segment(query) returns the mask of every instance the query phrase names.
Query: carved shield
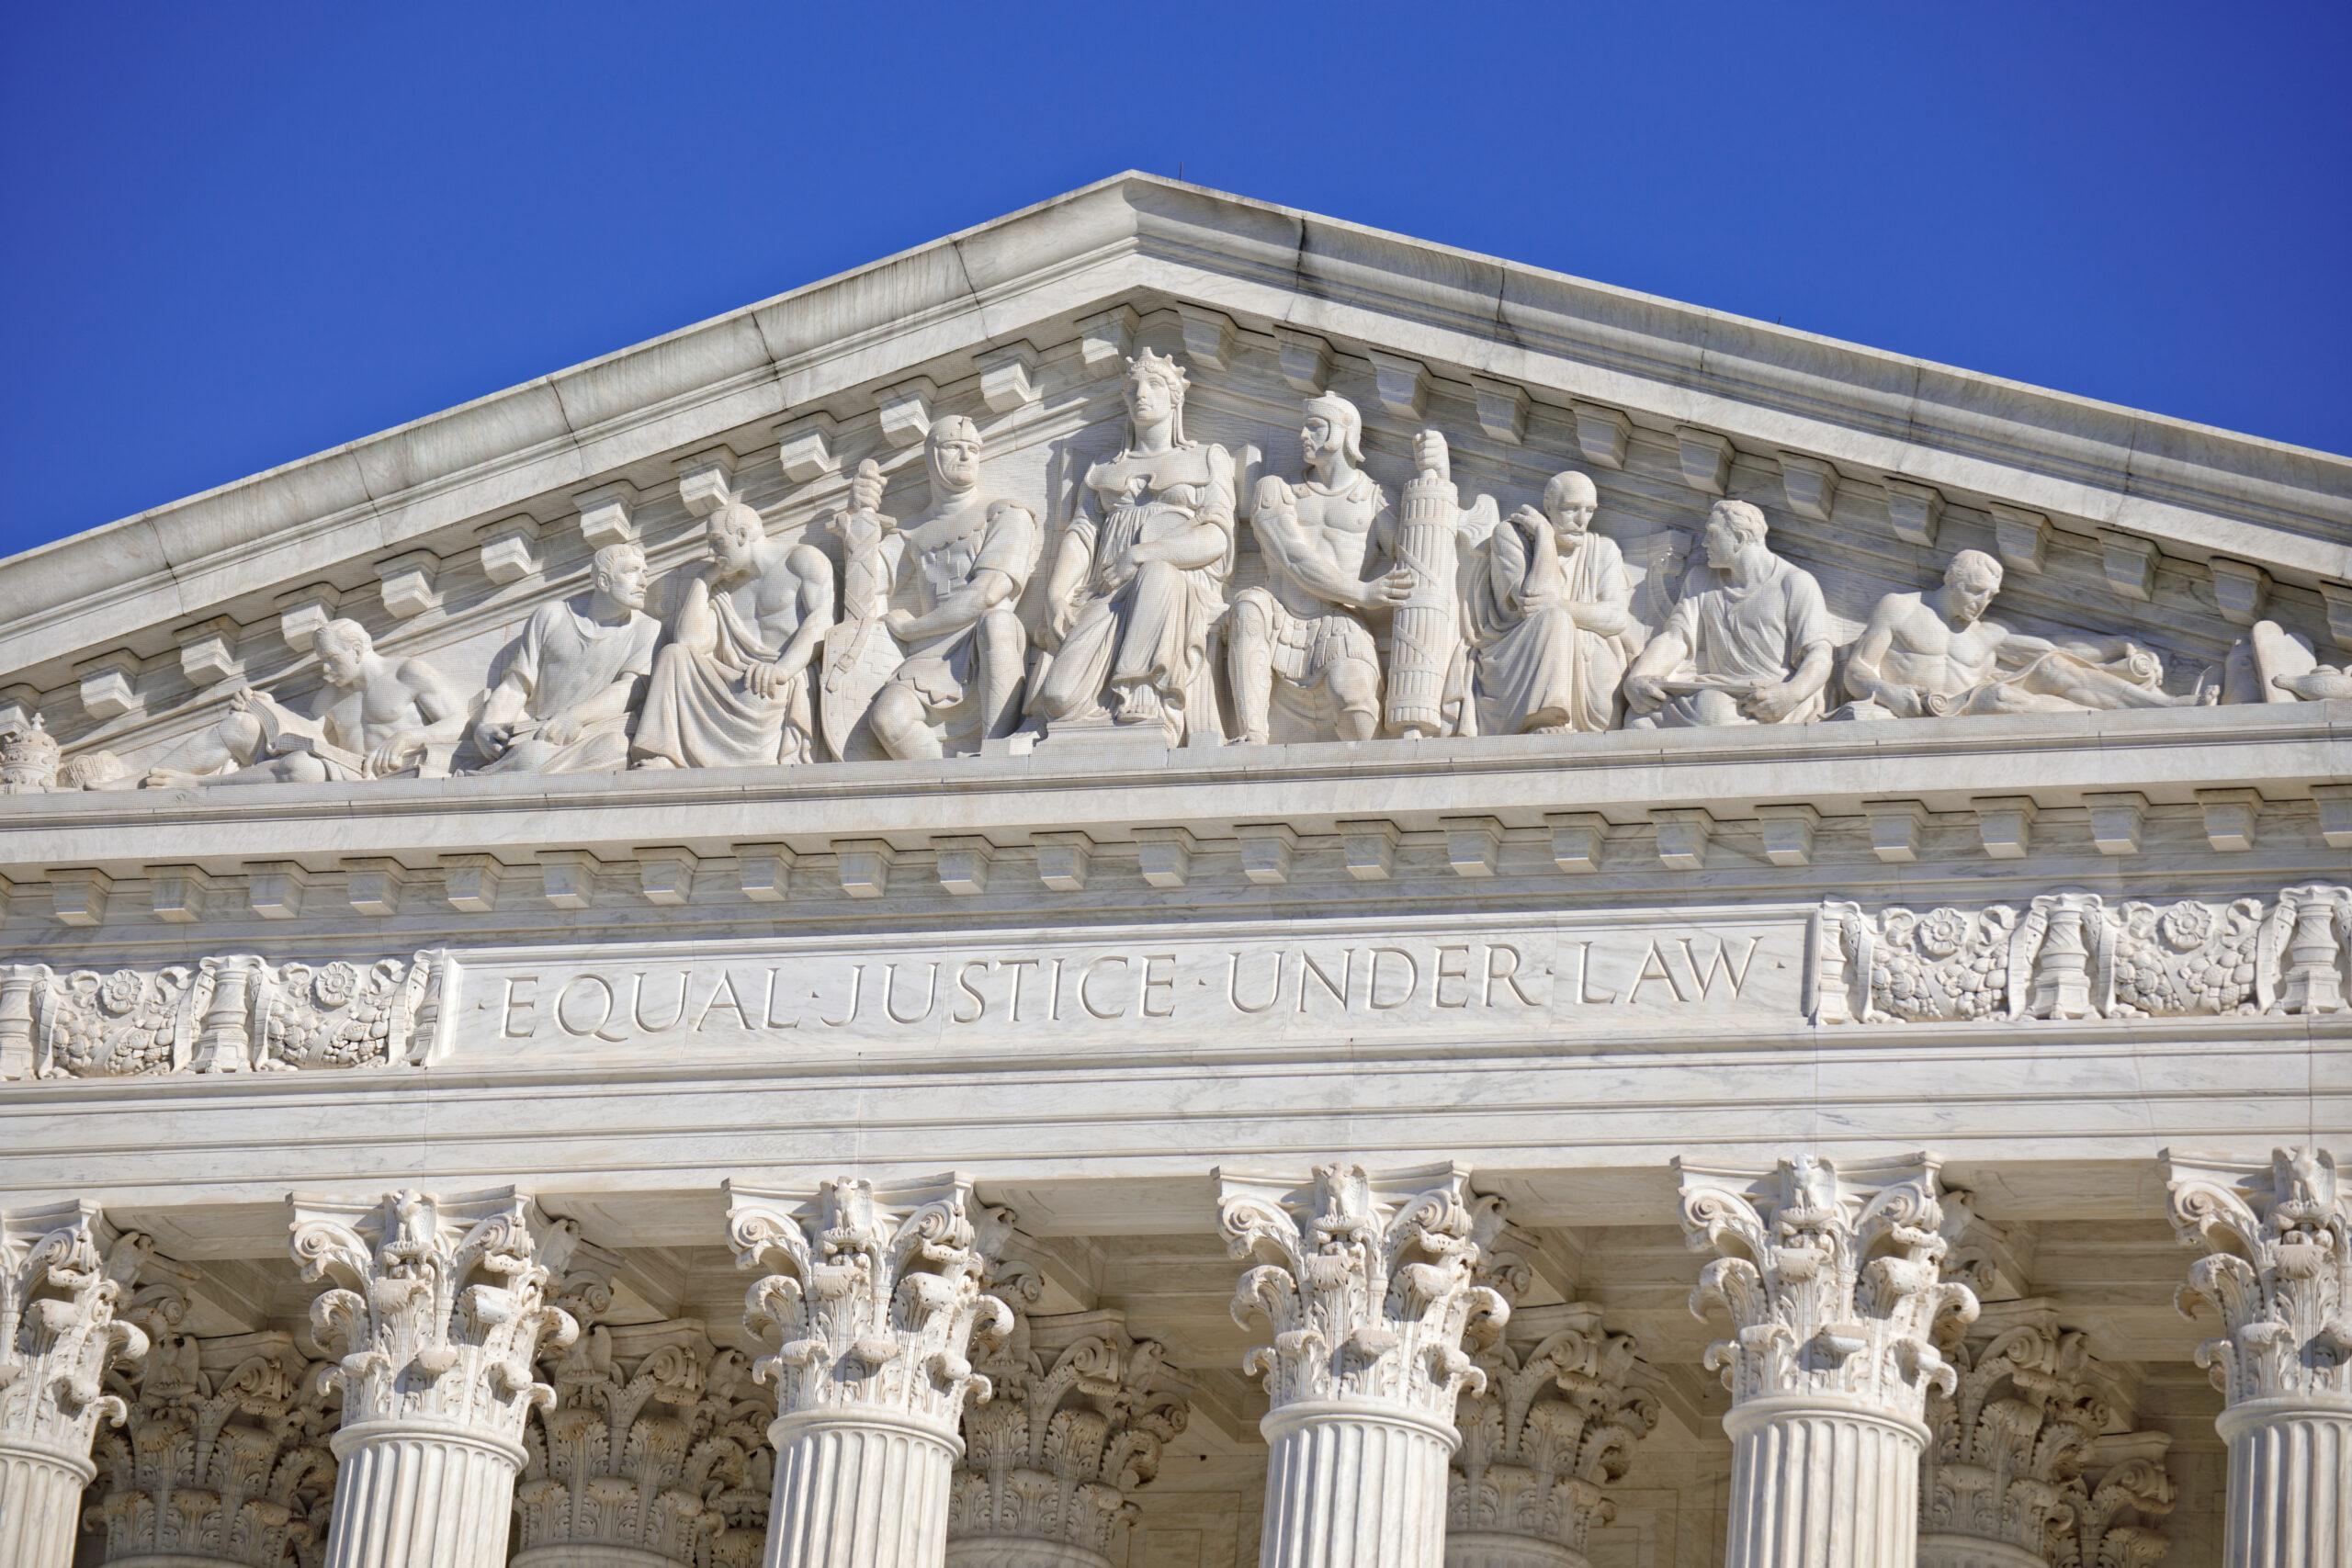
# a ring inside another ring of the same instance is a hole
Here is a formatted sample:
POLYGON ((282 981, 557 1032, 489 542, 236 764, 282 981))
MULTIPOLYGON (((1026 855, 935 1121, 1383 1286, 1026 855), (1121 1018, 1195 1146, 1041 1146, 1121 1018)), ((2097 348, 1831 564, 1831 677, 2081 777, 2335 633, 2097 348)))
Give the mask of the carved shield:
POLYGON ((825 634, 821 645, 819 677, 820 722, 824 741, 837 761, 880 760, 888 755, 867 724, 867 715, 875 696, 903 661, 898 643, 878 618, 864 618, 838 623, 825 634))

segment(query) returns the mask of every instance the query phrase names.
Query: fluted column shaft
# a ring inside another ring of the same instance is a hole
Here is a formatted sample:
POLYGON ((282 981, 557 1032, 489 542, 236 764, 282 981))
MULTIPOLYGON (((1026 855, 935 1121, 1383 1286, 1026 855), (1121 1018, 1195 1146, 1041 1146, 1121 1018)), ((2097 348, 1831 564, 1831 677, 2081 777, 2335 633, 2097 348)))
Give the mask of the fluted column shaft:
POLYGON ((2352 1405, 2315 1404, 2292 1398, 2255 1399, 2226 1408, 2215 1421, 2230 1452, 2224 1568, 2292 1568, 2352 1561, 2352 1405))
POLYGON ((337 1431, 331 1443, 341 1467, 325 1560, 335 1568, 497 1568, 504 1563, 514 1478, 526 1455, 521 1446, 492 1438, 456 1423, 411 1419, 368 1423, 337 1431))
POLYGON ((1385 1409, 1366 1401, 1303 1401, 1272 1412, 1260 1423, 1270 1450, 1261 1562, 1271 1568, 1433 1568, 1443 1559, 1447 1463, 1457 1436, 1401 1406, 1385 1409))
POLYGON ((778 1458, 765 1562, 767 1568, 934 1568, 944 1562, 948 1500, 953 1466, 964 1445, 952 1430, 886 1410, 803 1412, 780 1417, 770 1429, 778 1458))
POLYGON ((0 1439, 0 1562, 33 1568, 65 1568, 73 1560, 82 1490, 96 1474, 94 1463, 9 1440, 0 1439))
POLYGON ((1928 1437, 1926 1427, 1858 1401, 1800 1394, 1758 1397, 1734 1408, 1724 1418, 1734 1449, 1726 1568, 1879 1568, 1913 1562, 1917 1531, 1919 1461, 1928 1437))

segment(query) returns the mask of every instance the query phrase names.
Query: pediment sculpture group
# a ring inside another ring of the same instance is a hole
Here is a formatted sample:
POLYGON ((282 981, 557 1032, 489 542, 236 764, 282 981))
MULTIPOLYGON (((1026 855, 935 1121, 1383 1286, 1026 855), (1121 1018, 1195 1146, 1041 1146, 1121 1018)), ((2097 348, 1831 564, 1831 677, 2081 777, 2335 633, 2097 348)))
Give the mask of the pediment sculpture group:
MULTIPOLYGON (((1591 529, 1600 494, 1587 474, 1565 470, 1508 516, 1487 496, 1462 504, 1439 431, 1415 439, 1413 476, 1394 501, 1363 468, 1361 414, 1328 391, 1305 400, 1301 475, 1259 479, 1248 512, 1264 581, 1232 592, 1244 480, 1233 451, 1185 435, 1186 371, 1148 348, 1126 363, 1125 446, 1087 468, 1049 563, 1041 522, 1026 505, 988 493, 978 426, 960 415, 937 419, 926 435, 929 504, 903 521, 883 513, 880 469, 863 464, 830 528, 841 562, 813 544, 769 535, 757 511, 730 494, 707 514, 707 557, 691 574, 666 626, 648 614, 647 560, 630 543, 598 550, 589 592, 537 608, 487 686, 469 694, 420 660, 382 655, 356 621, 331 621, 314 637, 324 682, 303 712, 241 689, 225 716, 119 786, 356 779, 446 770, 535 773, 793 764, 831 757, 934 757, 1024 746, 1058 731, 1142 728, 1178 745, 1610 730, 2144 707, 2268 698, 2269 668, 2211 671, 2190 694, 2166 694, 2157 656, 2125 638, 2042 639, 1984 618, 2004 570, 1990 555, 1961 550, 1934 589, 1884 595, 1857 639, 1843 646, 1815 578, 1772 550, 1763 513, 1740 499, 1713 503, 1694 562, 1655 627, 1635 609, 1636 579, 1617 542, 1591 529), (1034 635, 1019 608, 1043 566, 1042 608, 1034 635)), ((2274 650, 2298 643, 2265 622, 2274 650)), ((2290 679, 2314 668, 2304 646, 2290 679)))

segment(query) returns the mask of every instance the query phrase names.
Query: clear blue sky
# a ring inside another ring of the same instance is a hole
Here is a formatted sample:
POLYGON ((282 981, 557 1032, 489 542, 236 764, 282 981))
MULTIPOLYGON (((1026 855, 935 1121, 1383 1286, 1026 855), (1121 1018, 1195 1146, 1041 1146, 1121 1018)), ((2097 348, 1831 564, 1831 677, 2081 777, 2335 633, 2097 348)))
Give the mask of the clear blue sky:
POLYGON ((6 357, 0 552, 24 548, 355 438, 962 228, 1130 166, 1913 355, 2341 453, 2352 444, 2352 6, 2330 5, 694 5, 114 6, 13 6, 0 51, 0 339, 6 357))

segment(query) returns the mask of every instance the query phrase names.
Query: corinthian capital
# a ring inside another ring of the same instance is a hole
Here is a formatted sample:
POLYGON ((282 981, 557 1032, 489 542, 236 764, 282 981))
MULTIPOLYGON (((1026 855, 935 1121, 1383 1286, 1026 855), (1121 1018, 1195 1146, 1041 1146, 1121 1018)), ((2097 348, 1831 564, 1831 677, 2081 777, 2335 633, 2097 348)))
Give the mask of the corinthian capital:
POLYGON ((990 1401, 967 1406, 963 1419, 967 1452, 956 1474, 949 1519, 950 1562, 965 1568, 1001 1563, 1006 1568, 1080 1553, 1105 1562, 1138 1512, 1129 1495, 1156 1477, 1164 1445, 1183 1430, 1189 1416, 1183 1385, 1166 1369, 1164 1347, 1128 1336, 1123 1314, 1105 1312, 1034 1318, 1016 1309, 1012 1332, 981 1365, 994 1386, 990 1401), (1041 1554, 1039 1542, 1061 1551, 1041 1554))
POLYGON ((327 1444, 334 1418, 315 1375, 323 1369, 302 1355, 288 1334, 269 1331, 200 1337, 182 1332, 198 1271, 160 1256, 150 1256, 141 1270, 137 1292, 125 1314, 150 1335, 152 1349, 137 1373, 120 1380, 130 1407, 124 1433, 101 1435, 96 1447, 101 1485, 88 1517, 106 1532, 105 1561, 202 1560, 257 1568, 287 1568, 315 1559, 323 1541, 336 1465, 327 1444))
POLYGON ((2154 1563, 2169 1549, 2159 1525, 2175 1495, 2162 1461, 2169 1438, 2159 1433, 2133 1433, 2131 1402, 2121 1378, 2090 1356, 2084 1334, 2064 1329, 2052 1303, 2030 1299, 1987 1306, 1966 1339, 1952 1348, 1956 1385, 1930 1394, 1924 1413, 1931 1433, 1922 1474, 1919 1562, 1928 1568, 1954 1568, 1988 1560, 1979 1542, 1996 1541, 2036 1560, 2098 1564, 2154 1563))
POLYGON ((1011 1311, 983 1289, 987 1268, 1011 1225, 1008 1214, 976 1204, 969 1178, 955 1173, 930 1180, 883 1186, 848 1177, 822 1182, 811 1192, 766 1190, 729 1182, 729 1232, 741 1269, 766 1269, 746 1294, 745 1325, 775 1351, 755 1362, 753 1376, 777 1379, 779 1416, 876 1407, 936 1422, 952 1431, 968 1391, 985 1401, 990 1386, 968 1359, 975 1339, 987 1346, 1012 1329, 1011 1311))
MULTIPOLYGON (((1589 1528, 1615 1517, 1608 1491, 1628 1470, 1635 1444, 1656 1427, 1660 1409, 1651 1394, 1628 1383, 1635 1363, 1635 1341, 1628 1335, 1605 1331, 1596 1305, 1572 1303, 1517 1310, 1511 1320, 1511 1342, 1498 1342, 1476 1359, 1487 1378, 1484 1391, 1464 1397, 1457 1416, 1463 1442, 1451 1461, 1446 1529, 1449 1541, 1492 1536, 1533 1539, 1581 1555, 1589 1528)), ((1489 1553, 1495 1561, 1516 1561, 1516 1553, 1489 1553)))
POLYGON ((362 1202, 296 1194, 292 1198, 292 1251, 306 1280, 332 1282, 311 1305, 311 1325, 320 1344, 341 1358, 326 1376, 343 1391, 343 1426, 414 1418, 449 1422, 519 1445, 527 1409, 553 1403, 553 1391, 536 1378, 531 1362, 543 1344, 568 1345, 578 1331, 573 1318, 549 1302, 549 1283, 576 1245, 576 1226, 544 1217, 527 1194, 504 1189, 447 1198, 409 1190, 362 1202))
POLYGON ((1218 1173, 1223 1190, 1219 1220, 1233 1257, 1268 1259, 1244 1273, 1232 1305, 1233 1315, 1246 1329, 1258 1315, 1271 1322, 1274 1339, 1245 1358, 1244 1372, 1262 1372, 1274 1408, 1303 1401, 1366 1400, 1399 1404, 1433 1422, 1451 1422, 1459 1392, 1484 1388, 1486 1377, 1463 1345, 1488 1341, 1510 1315, 1504 1296, 1477 1280, 1485 1255, 1480 1237, 1497 1219, 1495 1207, 1466 1193, 1467 1169, 1452 1164, 1370 1176, 1361 1166, 1317 1167, 1308 1182, 1218 1173))
POLYGON ((1955 1373, 1933 1347, 1938 1324, 1949 1315, 1967 1323, 1978 1313, 1973 1292, 1942 1280, 1939 1268, 1949 1245, 1934 1157, 1920 1154, 1899 1160, 1838 1166, 1807 1155, 1761 1172, 1700 1168, 1681 1161, 1681 1220, 1691 1249, 1721 1254, 1705 1267, 1690 1303, 1695 1315, 1719 1305, 1733 1317, 1737 1336, 1709 1347, 1705 1365, 1721 1370, 1736 1404, 1770 1393, 1835 1394, 1859 1398, 1889 1412, 1918 1420, 1928 1386, 1952 1387, 1955 1373))
POLYGON ((0 1213, 0 1444, 19 1445, 85 1465, 100 1418, 120 1425, 128 1414, 124 1400, 105 1389, 109 1368, 142 1359, 150 1347, 147 1334, 123 1315, 131 1280, 153 1246, 145 1235, 118 1234, 95 1203, 77 1201, 0 1213))
POLYGON ((2193 1316, 2200 1302, 2217 1309, 2224 1333, 2200 1345, 2196 1356, 2232 1406, 2246 1400, 2286 1397, 2352 1404, 2352 1253, 2347 1252, 2347 1222, 2352 1220, 2332 1156, 2326 1150, 2277 1148, 2267 1165, 2189 1154, 2164 1156, 2173 1224, 2183 1245, 2205 1248, 2176 1297, 2182 1312, 2193 1316))

